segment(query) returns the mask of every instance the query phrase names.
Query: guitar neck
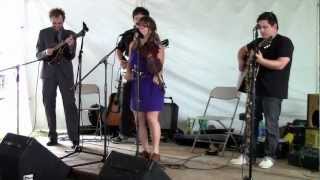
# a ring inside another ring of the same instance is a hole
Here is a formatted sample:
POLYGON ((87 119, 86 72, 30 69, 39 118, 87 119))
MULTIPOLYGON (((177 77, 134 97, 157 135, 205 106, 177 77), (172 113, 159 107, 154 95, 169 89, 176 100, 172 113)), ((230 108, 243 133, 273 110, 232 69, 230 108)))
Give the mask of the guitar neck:
POLYGON ((66 42, 64 41, 62 42, 61 42, 54 47, 53 50, 57 50, 66 44, 66 42))
MULTIPOLYGON (((61 42, 54 47, 54 48, 52 49, 57 50, 66 44, 66 43, 67 42, 63 41, 61 42)), ((76 39, 81 36, 81 32, 80 32, 76 34, 74 36, 75 40, 76 39)))

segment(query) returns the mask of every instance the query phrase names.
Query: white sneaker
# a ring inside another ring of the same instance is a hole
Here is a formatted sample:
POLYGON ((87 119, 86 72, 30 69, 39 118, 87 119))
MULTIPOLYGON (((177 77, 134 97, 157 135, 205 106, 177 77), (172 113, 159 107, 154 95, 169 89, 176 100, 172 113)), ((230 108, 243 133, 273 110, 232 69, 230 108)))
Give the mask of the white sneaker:
POLYGON ((233 159, 229 162, 234 165, 242 165, 247 164, 247 159, 248 159, 246 155, 241 154, 238 158, 234 159, 233 159))
POLYGON ((271 168, 274 164, 274 160, 270 157, 264 157, 264 159, 259 163, 259 167, 265 169, 271 168))

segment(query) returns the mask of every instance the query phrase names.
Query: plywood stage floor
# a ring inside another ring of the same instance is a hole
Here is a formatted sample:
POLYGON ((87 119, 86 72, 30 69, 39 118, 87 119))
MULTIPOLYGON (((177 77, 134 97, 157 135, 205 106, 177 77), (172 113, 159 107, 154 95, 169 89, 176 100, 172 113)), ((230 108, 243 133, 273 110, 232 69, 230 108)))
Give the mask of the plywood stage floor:
MULTIPOLYGON (((230 159, 238 156, 238 152, 228 151, 222 156, 212 156, 204 155, 205 149, 197 148, 194 153, 190 153, 191 147, 178 145, 172 142, 161 143, 161 159, 160 164, 164 167, 164 171, 174 180, 227 180, 241 180, 248 171, 248 167, 234 166, 229 163, 230 159)), ((255 165, 253 167, 253 179, 262 180, 316 180, 320 179, 320 172, 312 172, 308 170, 294 166, 288 165, 287 160, 277 160, 275 166, 270 169, 262 169, 255 165)), ((102 161, 99 163, 76 167, 73 169, 78 173, 78 179, 95 179, 100 172, 103 165, 102 161), (85 175, 79 175, 80 174, 87 174, 85 175)), ((82 146, 85 151, 103 154, 104 146, 103 140, 98 136, 82 136, 83 140, 82 146)), ((66 150, 70 150, 71 142, 60 138, 58 146, 49 147, 45 145, 49 138, 42 136, 37 136, 36 139, 45 147, 52 152, 58 157, 61 157, 67 154, 66 150)), ((65 163, 71 166, 83 163, 102 160, 102 157, 82 152, 71 155, 63 160, 65 163)), ((132 139, 132 143, 120 144, 107 143, 107 152, 116 151, 132 155, 135 154, 136 147, 134 143, 134 139, 132 139)))

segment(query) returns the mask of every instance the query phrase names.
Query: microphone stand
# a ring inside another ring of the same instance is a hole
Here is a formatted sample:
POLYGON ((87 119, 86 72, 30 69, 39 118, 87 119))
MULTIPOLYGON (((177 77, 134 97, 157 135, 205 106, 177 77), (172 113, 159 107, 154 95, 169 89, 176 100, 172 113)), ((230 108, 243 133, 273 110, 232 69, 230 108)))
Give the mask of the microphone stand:
MULTIPOLYGON (((105 98, 104 105, 107 109, 107 100, 108 94, 107 81, 107 69, 108 63, 107 61, 109 57, 117 48, 116 47, 112 50, 99 61, 94 67, 79 80, 72 88, 74 88, 74 89, 78 86, 80 86, 81 82, 89 76, 97 67, 103 63, 104 63, 105 74, 104 77, 104 96, 105 98)), ((101 162, 104 162, 106 159, 108 153, 109 141, 109 140, 106 135, 107 134, 106 129, 108 128, 106 124, 104 124, 104 152, 102 156, 103 157, 101 162)), ((102 118, 100 115, 100 120, 102 123, 102 118)))
MULTIPOLYGON (((87 31, 89 30, 85 24, 83 22, 83 28, 81 32, 81 44, 78 57, 79 61, 78 66, 78 73, 77 80, 79 77, 79 81, 70 89, 75 89, 75 87, 79 86, 78 97, 78 119, 79 117, 78 123, 78 127, 77 136, 80 137, 80 121, 82 105, 81 101, 81 97, 82 81, 83 80, 81 76, 82 72, 82 59, 83 47, 83 43, 84 37, 87 31)), ((76 153, 81 153, 81 152, 94 155, 101 156, 102 156, 102 159, 99 161, 95 161, 91 162, 72 165, 72 167, 75 167, 87 165, 99 163, 104 163, 104 162, 106 158, 106 154, 101 155, 101 154, 96 153, 83 150, 83 147, 79 145, 75 147, 74 151, 60 158, 61 159, 67 158, 68 157, 76 153)))
MULTIPOLYGON (((255 126, 254 126, 256 119, 255 115, 256 101, 255 103, 256 97, 256 89, 255 85, 256 79, 256 56, 254 55, 253 57, 254 59, 251 63, 252 71, 250 72, 251 74, 250 86, 250 90, 248 93, 249 96, 250 94, 251 108, 251 119, 250 128, 251 130, 249 148, 249 171, 248 176, 246 176, 245 175, 244 180, 252 180, 252 171, 253 157, 253 153, 255 153, 253 148, 254 144, 252 143, 257 141, 253 140, 258 137, 255 137, 255 126)), ((254 39, 255 41, 258 37, 258 26, 255 26, 254 30, 253 28, 254 39)), ((254 51, 254 53, 255 55, 258 51, 257 44, 255 44, 254 51)))
POLYGON ((136 157, 138 157, 139 153, 139 134, 140 136, 139 129, 140 125, 139 121, 140 103, 141 102, 140 97, 140 46, 141 42, 139 41, 142 39, 138 38, 137 41, 137 65, 135 67, 134 72, 136 75, 136 87, 133 88, 136 88, 136 107, 137 111, 135 115, 136 117, 136 136, 136 157))
POLYGON ((16 93, 16 98, 17 96, 16 103, 17 122, 17 126, 16 129, 18 136, 20 132, 19 131, 20 115, 19 116, 20 102, 20 90, 19 92, 20 86, 20 67, 23 66, 34 63, 40 61, 41 61, 45 58, 43 57, 41 57, 41 58, 21 64, 20 64, 10 67, 3 69, 0 70, 0 73, 11 69, 16 69, 17 73, 16 78, 16 88, 17 86, 16 93))

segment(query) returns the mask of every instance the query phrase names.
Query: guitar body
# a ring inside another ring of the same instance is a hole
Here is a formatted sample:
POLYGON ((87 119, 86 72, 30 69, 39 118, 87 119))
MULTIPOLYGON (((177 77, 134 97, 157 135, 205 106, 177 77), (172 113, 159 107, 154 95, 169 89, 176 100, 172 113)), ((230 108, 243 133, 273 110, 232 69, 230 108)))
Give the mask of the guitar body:
MULTIPOLYGON (((249 71, 250 63, 253 61, 255 54, 254 50, 251 50, 249 53, 249 54, 246 59, 246 62, 244 70, 241 72, 239 77, 238 84, 237 86, 239 91, 247 93, 249 88, 248 86, 250 82, 250 77, 248 73, 249 71)), ((256 64, 256 66, 255 73, 257 77, 259 70, 259 65, 256 64)))
POLYGON ((120 103, 117 97, 117 93, 113 93, 110 95, 108 107, 106 113, 104 113, 105 115, 105 122, 107 126, 119 126, 121 118, 120 105, 120 103))
POLYGON ((266 49, 270 47, 272 41, 272 37, 268 38, 270 39, 263 40, 259 43, 258 44, 256 48, 252 49, 248 52, 247 59, 246 57, 244 71, 242 71, 239 77, 237 87, 239 91, 247 93, 249 88, 250 82, 252 79, 251 75, 249 74, 250 70, 252 70, 254 63, 255 69, 254 68, 255 73, 254 82, 259 72, 259 67, 261 66, 255 62, 256 58, 255 56, 258 51, 262 49, 266 49))
POLYGON ((48 60, 49 64, 54 64, 59 62, 63 55, 64 51, 64 49, 65 49, 67 45, 62 42, 62 43, 52 45, 51 47, 54 49, 53 54, 49 56, 48 57, 47 62, 48 60))

